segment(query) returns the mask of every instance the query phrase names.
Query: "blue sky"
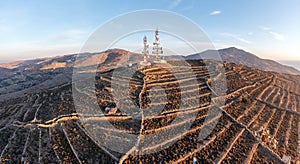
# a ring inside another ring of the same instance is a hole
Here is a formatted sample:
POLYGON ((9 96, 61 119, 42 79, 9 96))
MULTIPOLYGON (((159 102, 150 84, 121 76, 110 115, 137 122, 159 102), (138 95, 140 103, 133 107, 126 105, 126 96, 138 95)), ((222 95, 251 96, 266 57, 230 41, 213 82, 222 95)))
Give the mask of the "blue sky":
POLYGON ((92 1, 62 0, 40 1, 0 0, 0 60, 7 60, 26 59, 39 57, 54 56, 71 53, 79 52, 81 47, 87 39, 100 25, 121 14, 137 10, 148 9, 156 9, 172 11, 188 18, 197 23, 205 32, 216 48, 223 48, 231 46, 235 46, 254 53, 261 57, 279 60, 299 60, 300 50, 300 2, 296 0, 285 1, 279 0, 253 0, 249 1, 241 0, 229 0, 225 1, 217 0, 163 0, 151 1, 129 0, 92 1))

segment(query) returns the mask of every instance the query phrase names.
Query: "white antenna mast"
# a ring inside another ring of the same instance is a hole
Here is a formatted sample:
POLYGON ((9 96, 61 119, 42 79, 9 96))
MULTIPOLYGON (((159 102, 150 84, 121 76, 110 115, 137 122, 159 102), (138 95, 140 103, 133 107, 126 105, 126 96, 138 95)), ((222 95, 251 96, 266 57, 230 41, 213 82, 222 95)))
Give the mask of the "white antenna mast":
POLYGON ((155 54, 155 56, 156 60, 153 62, 158 63, 165 63, 166 61, 161 59, 161 54, 163 54, 163 51, 161 46, 160 45, 159 32, 158 28, 156 28, 155 35, 155 42, 153 43, 154 47, 153 48, 153 52, 151 53, 155 54))
POLYGON ((151 65, 151 63, 147 61, 147 58, 149 58, 149 50, 148 52, 149 45, 147 43, 147 38, 148 37, 144 36, 143 41, 144 45, 143 54, 144 60, 141 62, 139 63, 142 65, 151 65))
POLYGON ((128 60, 127 58, 128 62, 128 66, 130 66, 131 68, 132 64, 130 61, 130 57, 131 55, 129 50, 128 50, 127 54, 128 60))

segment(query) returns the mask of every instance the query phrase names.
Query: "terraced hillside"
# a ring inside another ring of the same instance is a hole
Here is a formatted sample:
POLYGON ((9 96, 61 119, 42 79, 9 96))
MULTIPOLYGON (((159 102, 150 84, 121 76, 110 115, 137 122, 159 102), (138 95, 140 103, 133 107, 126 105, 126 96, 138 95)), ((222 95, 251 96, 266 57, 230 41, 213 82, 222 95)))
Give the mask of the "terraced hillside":
POLYGON ((300 148, 300 76, 286 75, 262 71, 248 67, 231 63, 224 63, 226 76, 227 96, 218 95, 211 85, 212 80, 220 76, 210 71, 218 68, 209 69, 201 60, 189 61, 192 71, 176 65, 176 62, 168 62, 172 65, 157 64, 147 67, 141 67, 130 78, 120 75, 116 76, 112 73, 118 69, 125 71, 131 67, 117 68, 102 72, 97 72, 95 80, 95 88, 77 88, 68 83, 31 95, 27 95, 7 101, 1 102, 0 113, 0 155, 1 163, 114 163, 191 163, 195 162, 200 163, 283 163, 282 156, 291 156, 292 163, 300 162, 299 152, 300 148), (112 93, 119 88, 129 87, 128 92, 120 92, 125 99, 116 99, 112 93), (122 147, 122 152, 118 152, 104 145, 124 145, 124 139, 128 144, 122 147), (202 139, 198 137, 207 129, 213 129, 209 134, 202 139), (216 106, 216 102, 224 97, 225 102, 221 107, 216 106), (81 110, 75 110, 74 101, 79 101, 81 110), (93 113, 92 106, 97 106, 102 112, 93 113), (164 135, 164 140, 147 136, 155 136, 164 135), (94 92, 97 100, 91 104, 85 104, 92 101, 94 92), (211 117, 207 117, 212 110, 218 114, 211 117), (97 133, 97 137, 88 130, 101 131, 101 133, 97 133), (74 100, 72 94, 80 95, 78 99, 74 100), (104 123, 108 121, 113 125, 114 129, 104 123), (131 134, 139 137, 127 137, 123 134, 131 134), (179 134, 178 129, 187 129, 179 134), (113 81, 120 86, 112 86, 113 81), (127 81, 130 85, 122 86, 127 81))

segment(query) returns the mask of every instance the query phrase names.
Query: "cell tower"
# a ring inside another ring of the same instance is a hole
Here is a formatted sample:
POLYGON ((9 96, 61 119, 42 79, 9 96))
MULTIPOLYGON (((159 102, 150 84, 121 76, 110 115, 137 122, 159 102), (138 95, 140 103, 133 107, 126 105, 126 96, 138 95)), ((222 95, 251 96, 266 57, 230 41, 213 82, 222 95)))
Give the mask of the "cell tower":
POLYGON ((130 55, 131 57, 130 52, 131 51, 127 50, 127 56, 128 66, 131 67, 132 65, 132 63, 130 61, 130 55))
POLYGON ((161 59, 161 56, 163 53, 162 47, 160 46, 159 33, 158 28, 156 28, 155 35, 155 42, 153 43, 154 47, 153 48, 153 52, 151 53, 155 54, 155 61, 153 62, 158 63, 166 63, 166 61, 161 59))
POLYGON ((143 54, 144 60, 141 62, 139 63, 142 65, 151 65, 150 61, 149 63, 147 59, 148 57, 149 59, 149 50, 148 52, 149 45, 147 43, 147 38, 145 35, 143 39, 144 45, 143 54))

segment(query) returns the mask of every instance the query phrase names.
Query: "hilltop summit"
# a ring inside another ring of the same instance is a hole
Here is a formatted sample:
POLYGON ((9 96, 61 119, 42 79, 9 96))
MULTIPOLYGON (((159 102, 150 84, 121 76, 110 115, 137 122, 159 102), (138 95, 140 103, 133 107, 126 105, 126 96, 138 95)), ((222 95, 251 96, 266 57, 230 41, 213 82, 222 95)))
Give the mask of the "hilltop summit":
POLYGON ((300 71, 292 67, 283 65, 275 61, 267 59, 263 59, 253 54, 243 50, 233 47, 229 47, 231 48, 227 48, 218 50, 209 50, 199 53, 187 56, 186 59, 200 59, 201 56, 206 56, 210 54, 218 52, 223 60, 229 62, 240 64, 259 69, 266 71, 271 71, 281 73, 293 74, 300 75, 300 71))

